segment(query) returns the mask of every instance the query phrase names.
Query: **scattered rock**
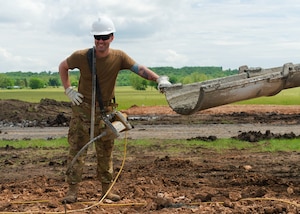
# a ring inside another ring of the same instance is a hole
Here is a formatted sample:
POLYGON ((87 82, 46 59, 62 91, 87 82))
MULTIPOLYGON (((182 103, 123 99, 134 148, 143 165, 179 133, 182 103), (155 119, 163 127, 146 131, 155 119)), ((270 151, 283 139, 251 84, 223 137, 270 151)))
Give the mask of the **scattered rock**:
POLYGON ((229 192, 229 199, 232 201, 237 201, 241 199, 242 197, 241 192, 229 192))
POLYGON ((287 193, 290 195, 292 195, 294 192, 294 188, 292 187, 288 187, 287 189, 287 193))
POLYGON ((5 165, 14 165, 14 162, 10 160, 7 160, 7 158, 4 162, 5 165))
POLYGON ((248 165, 244 165, 243 168, 247 171, 251 170, 252 168, 252 166, 248 165))
POLYGON ((291 133, 281 134, 275 134, 273 133, 269 130, 268 130, 264 133, 263 133, 259 131, 255 131, 243 132, 237 136, 231 138, 233 138, 234 139, 251 142, 258 142, 262 140, 279 139, 289 139, 300 138, 300 135, 298 136, 292 132, 291 133))
POLYGON ((197 136, 197 137, 186 139, 189 141, 193 140, 197 140, 209 142, 216 141, 217 139, 217 137, 215 136, 207 136, 209 137, 201 136, 197 136))

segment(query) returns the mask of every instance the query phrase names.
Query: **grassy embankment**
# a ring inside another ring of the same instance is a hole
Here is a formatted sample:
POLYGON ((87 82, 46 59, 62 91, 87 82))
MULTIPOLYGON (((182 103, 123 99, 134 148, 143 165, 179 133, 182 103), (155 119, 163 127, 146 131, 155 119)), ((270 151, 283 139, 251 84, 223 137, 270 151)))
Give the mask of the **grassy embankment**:
MULTIPOLYGON (((152 88, 145 91, 138 91, 126 86, 127 87, 117 87, 115 95, 116 95, 116 100, 119 105, 119 109, 127 109, 133 105, 142 106, 149 106, 168 105, 163 94, 159 93, 156 89, 152 88)), ((0 90, 0 99, 15 99, 29 102, 38 103, 42 98, 54 99, 58 101, 69 101, 62 88, 46 88, 44 89, 35 89, 7 90, 0 90)))
MULTIPOLYGON (((300 139, 286 140, 268 140, 268 144, 264 141, 257 143, 242 142, 231 139, 219 139, 213 142, 179 140, 156 140, 146 139, 144 140, 130 140, 128 143, 137 147, 150 147, 155 144, 160 145, 165 145, 165 149, 172 153, 181 153, 185 150, 189 150, 195 147, 200 148, 199 147, 209 148, 221 151, 228 149, 245 149, 255 151, 269 151, 273 152, 278 151, 300 151, 300 139), (172 145, 171 147, 166 145, 172 145)), ((119 104, 119 109, 126 109, 133 105, 142 106, 148 106, 167 105, 164 95, 160 94, 156 89, 149 89, 145 91, 136 91, 129 87, 118 87, 116 90, 116 97, 119 104)), ((38 103, 43 98, 54 99, 60 101, 68 101, 68 98, 64 94, 62 88, 49 88, 45 89, 33 90, 28 89, 16 90, 0 90, 0 99, 16 99, 25 101, 38 103)), ((269 97, 263 97, 239 102, 236 104, 247 105, 255 104, 274 105, 300 105, 300 88, 284 90, 275 96, 269 97)), ((26 141, 22 140, 18 141, 12 141, 0 140, 0 147, 4 147, 8 144, 17 148, 32 147, 58 147, 60 146, 67 147, 66 138, 61 139, 47 140, 41 139, 26 141)), ((116 147, 121 149, 124 141, 121 139, 116 141, 116 147)))

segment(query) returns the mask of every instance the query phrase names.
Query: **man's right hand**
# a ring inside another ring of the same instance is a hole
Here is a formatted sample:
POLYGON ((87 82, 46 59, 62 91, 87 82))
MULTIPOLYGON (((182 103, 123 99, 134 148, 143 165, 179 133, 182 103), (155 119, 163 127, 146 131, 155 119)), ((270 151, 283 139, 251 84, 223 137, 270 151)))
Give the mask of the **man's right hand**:
POLYGON ((65 91, 65 93, 71 101, 73 104, 74 105, 79 105, 83 102, 82 98, 83 100, 84 96, 75 90, 71 87, 68 87, 65 91))

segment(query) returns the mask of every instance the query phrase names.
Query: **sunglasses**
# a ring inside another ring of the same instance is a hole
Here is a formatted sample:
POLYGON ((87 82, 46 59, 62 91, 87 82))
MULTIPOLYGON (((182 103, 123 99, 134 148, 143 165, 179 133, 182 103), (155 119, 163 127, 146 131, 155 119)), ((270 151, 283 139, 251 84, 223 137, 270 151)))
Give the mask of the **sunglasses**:
POLYGON ((101 40, 105 41, 109 39, 110 39, 111 35, 111 34, 107 35, 94 35, 94 38, 97 40, 101 40))

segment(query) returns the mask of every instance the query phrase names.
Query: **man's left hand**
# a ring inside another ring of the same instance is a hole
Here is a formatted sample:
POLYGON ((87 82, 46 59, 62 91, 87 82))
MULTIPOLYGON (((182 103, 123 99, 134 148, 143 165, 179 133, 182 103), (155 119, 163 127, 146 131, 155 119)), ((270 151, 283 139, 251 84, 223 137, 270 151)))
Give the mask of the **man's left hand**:
POLYGON ((156 81, 158 84, 158 91, 159 89, 161 93, 164 93, 165 88, 171 87, 172 85, 169 81, 169 77, 167 76, 160 76, 156 81))

